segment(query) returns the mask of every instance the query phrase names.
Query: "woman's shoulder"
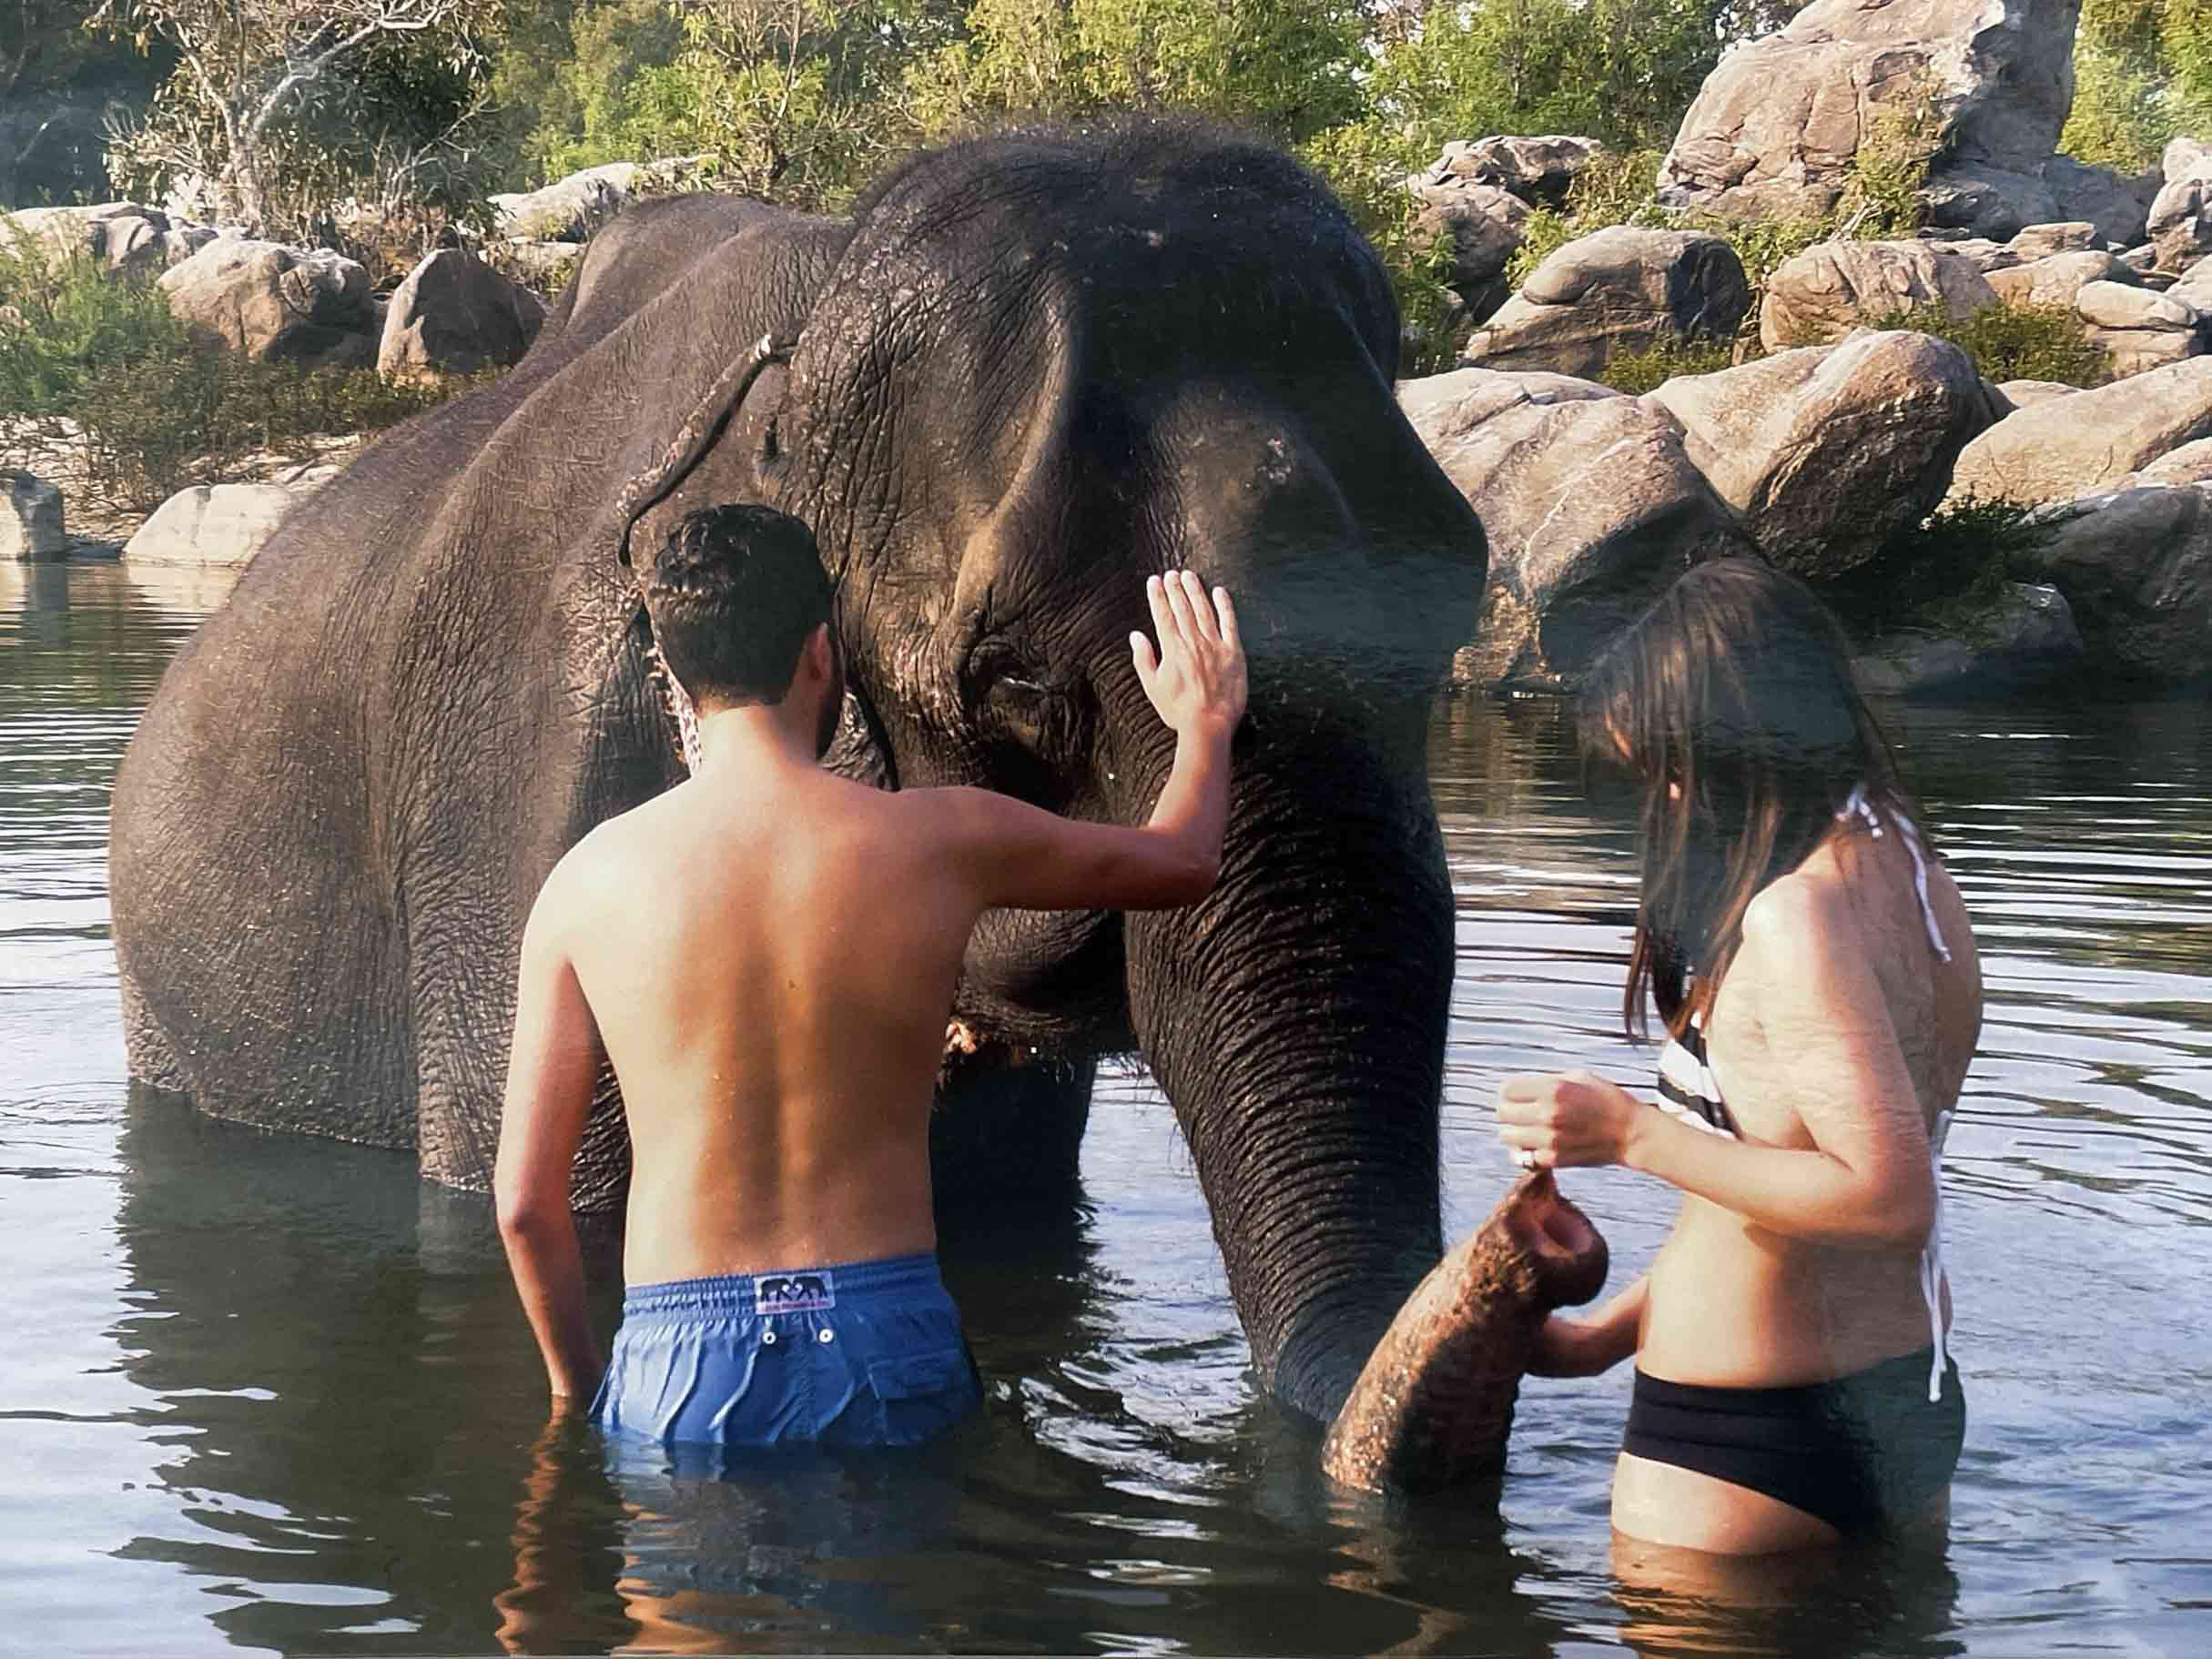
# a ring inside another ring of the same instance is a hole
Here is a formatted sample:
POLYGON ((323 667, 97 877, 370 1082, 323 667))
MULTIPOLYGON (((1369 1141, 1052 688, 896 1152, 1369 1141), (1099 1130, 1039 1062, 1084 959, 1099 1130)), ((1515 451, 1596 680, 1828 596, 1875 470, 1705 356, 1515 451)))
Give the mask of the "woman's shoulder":
POLYGON ((1740 930, 1745 947, 1759 947, 1762 955, 1825 948, 1859 932, 1859 916, 1850 899, 1843 874, 1832 860, 1812 860, 1779 877, 1753 895, 1744 913, 1740 930))

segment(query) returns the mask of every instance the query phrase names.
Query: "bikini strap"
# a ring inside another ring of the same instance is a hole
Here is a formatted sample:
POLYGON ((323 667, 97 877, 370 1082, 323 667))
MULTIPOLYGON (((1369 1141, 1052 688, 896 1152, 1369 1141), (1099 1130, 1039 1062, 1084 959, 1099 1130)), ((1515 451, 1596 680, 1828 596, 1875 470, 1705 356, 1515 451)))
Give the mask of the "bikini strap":
MULTIPOLYGON (((1930 898, 1927 863, 1920 841, 1909 820, 1901 817, 1896 821, 1901 837, 1907 848, 1914 867, 1914 886, 1929 940, 1941 961, 1950 962, 1953 956, 1943 937, 1930 898)), ((1873 838, 1880 839, 1885 832, 1880 814, 1867 799, 1863 784, 1854 788, 1842 809, 1836 815, 1840 822, 1856 815, 1864 819, 1873 838)))
POLYGON ((1943 1324, 1942 1300, 1945 1277, 1943 1257, 1943 1203, 1940 1158, 1955 1110, 1952 1108, 1938 1113, 1930 1149, 1935 1181, 1933 1208, 1929 1238, 1921 1256, 1920 1277, 1930 1320, 1932 1355, 1928 1398, 1931 1403, 1941 1403, 1943 1377, 1948 1359, 1947 1338, 1943 1324))

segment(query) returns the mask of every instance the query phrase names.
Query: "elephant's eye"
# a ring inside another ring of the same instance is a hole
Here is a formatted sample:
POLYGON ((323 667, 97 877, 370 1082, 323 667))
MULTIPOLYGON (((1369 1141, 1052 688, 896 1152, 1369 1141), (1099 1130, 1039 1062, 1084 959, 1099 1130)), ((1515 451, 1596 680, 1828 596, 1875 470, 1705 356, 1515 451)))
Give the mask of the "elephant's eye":
POLYGON ((972 703, 988 727, 1023 748, 1040 754, 1064 747, 1073 739, 1078 701, 1070 686, 1054 682, 1047 670, 1005 642, 984 642, 969 657, 966 677, 972 703))

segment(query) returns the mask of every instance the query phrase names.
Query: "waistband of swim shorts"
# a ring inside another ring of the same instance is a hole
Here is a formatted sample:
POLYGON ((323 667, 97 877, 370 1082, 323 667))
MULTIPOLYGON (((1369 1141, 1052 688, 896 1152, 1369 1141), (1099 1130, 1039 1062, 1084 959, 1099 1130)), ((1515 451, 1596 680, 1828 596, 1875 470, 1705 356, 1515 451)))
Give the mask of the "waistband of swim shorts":
POLYGON ((937 1258, 932 1251, 869 1260, 736 1275, 708 1276, 627 1287, 624 1301, 624 1317, 692 1314, 712 1316, 774 1317, 778 1312, 817 1311, 819 1300, 801 1295, 784 1307, 775 1306, 776 1297, 763 1298, 763 1288, 783 1282, 821 1280, 837 1306, 859 1300, 900 1297, 921 1291, 943 1292, 937 1258))

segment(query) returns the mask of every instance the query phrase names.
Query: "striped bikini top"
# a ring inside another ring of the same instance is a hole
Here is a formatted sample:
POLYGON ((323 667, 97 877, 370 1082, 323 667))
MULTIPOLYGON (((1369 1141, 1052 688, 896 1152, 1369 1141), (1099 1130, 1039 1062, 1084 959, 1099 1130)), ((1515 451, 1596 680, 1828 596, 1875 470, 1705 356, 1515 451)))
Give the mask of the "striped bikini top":
MULTIPOLYGON (((1741 1138, 1710 1062, 1705 1036, 1695 1015, 1680 1038, 1670 1037, 1659 1054, 1657 1080, 1658 1106, 1670 1116, 1702 1131, 1731 1138, 1741 1138)), ((1943 1272, 1941 1256, 1941 1205, 1940 1160, 1954 1111, 1947 1109, 1939 1113, 1929 1143, 1937 1178, 1936 1209, 1921 1263, 1922 1290, 1929 1310, 1933 1350, 1929 1399, 1938 1402, 1947 1354, 1941 1304, 1943 1272)), ((1926 857, 1910 822, 1900 818, 1894 826, 1911 855, 1915 871, 1915 887, 1929 940, 1940 960, 1952 960, 1930 900, 1926 857)), ((1884 835, 1885 824, 1861 788, 1855 789, 1837 818, 1861 817, 1877 840, 1884 835)))

